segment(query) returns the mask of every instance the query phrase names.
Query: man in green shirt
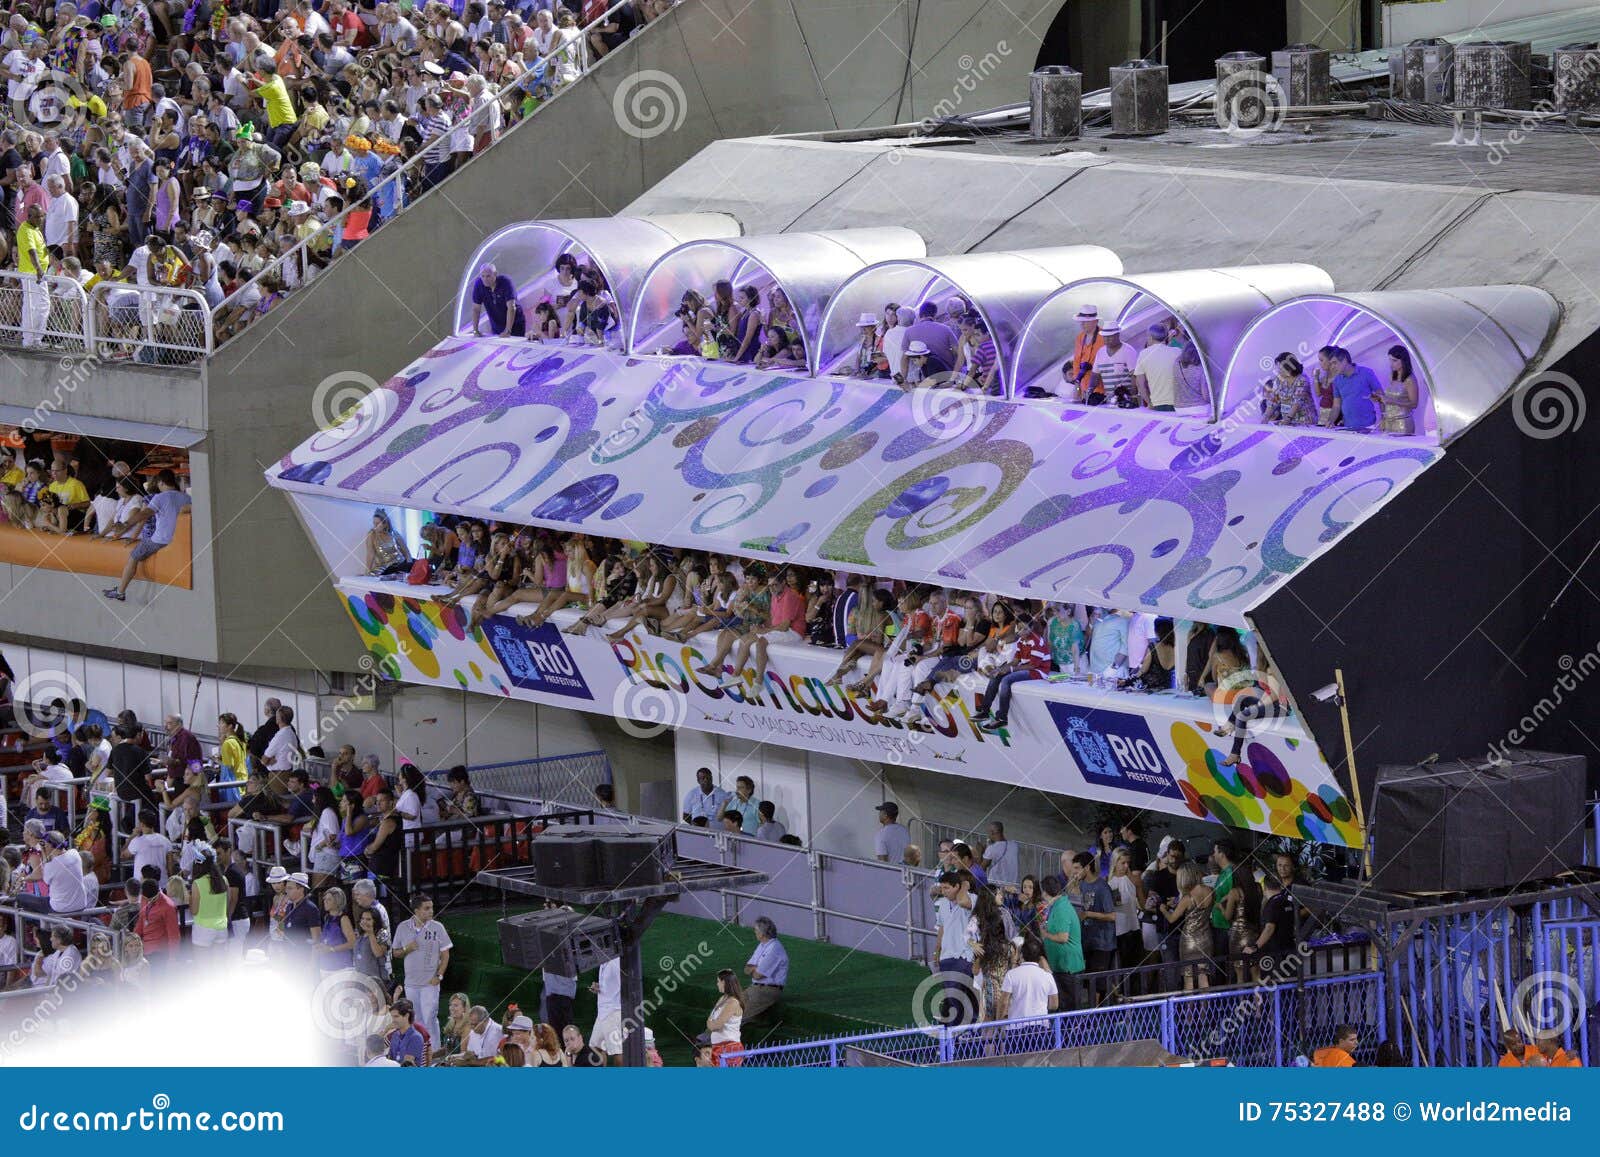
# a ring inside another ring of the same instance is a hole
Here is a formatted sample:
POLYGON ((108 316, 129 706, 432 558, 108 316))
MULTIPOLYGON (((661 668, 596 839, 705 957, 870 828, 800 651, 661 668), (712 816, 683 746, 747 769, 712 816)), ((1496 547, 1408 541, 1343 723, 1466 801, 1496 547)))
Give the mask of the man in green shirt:
POLYGON ((1047 960, 1057 983, 1060 1010, 1066 1011, 1077 1007, 1078 976, 1085 968, 1080 919, 1069 898, 1062 893, 1061 883, 1056 876, 1047 876, 1042 885, 1043 894, 1051 901, 1042 934, 1047 960))
POLYGON ((1230 840, 1220 839, 1214 845, 1211 862, 1218 874, 1213 889, 1213 904, 1210 915, 1214 960, 1226 960, 1228 953, 1228 932, 1229 922, 1224 910, 1224 900, 1234 887, 1235 849, 1230 840))

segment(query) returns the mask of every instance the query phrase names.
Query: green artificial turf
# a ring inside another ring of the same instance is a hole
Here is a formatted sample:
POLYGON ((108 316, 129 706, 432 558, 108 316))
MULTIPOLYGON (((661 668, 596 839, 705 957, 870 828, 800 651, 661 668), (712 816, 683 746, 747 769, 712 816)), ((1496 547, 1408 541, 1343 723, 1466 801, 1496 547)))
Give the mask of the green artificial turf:
MULTIPOLYGON (((791 963, 785 998, 776 1011, 743 1031, 746 1047, 815 1037, 867 1032, 909 1025, 914 1019, 913 994, 928 969, 915 963, 795 938, 783 938, 791 963)), ((716 999, 715 975, 720 968, 732 968, 740 974, 756 942, 752 930, 680 915, 662 914, 646 935, 643 948, 646 1000, 658 1003, 646 1018, 666 1064, 692 1064, 691 1040, 704 1029, 705 1020, 716 999)), ((473 912, 449 912, 443 919, 455 945, 444 986, 445 995, 462 990, 501 1019, 511 1004, 536 1019, 541 989, 540 976, 501 963, 497 924, 502 917, 530 909, 509 906, 504 913, 497 907, 473 912)), ((595 1016, 595 1000, 586 987, 596 974, 581 976, 575 1018, 587 1035, 595 1016)))

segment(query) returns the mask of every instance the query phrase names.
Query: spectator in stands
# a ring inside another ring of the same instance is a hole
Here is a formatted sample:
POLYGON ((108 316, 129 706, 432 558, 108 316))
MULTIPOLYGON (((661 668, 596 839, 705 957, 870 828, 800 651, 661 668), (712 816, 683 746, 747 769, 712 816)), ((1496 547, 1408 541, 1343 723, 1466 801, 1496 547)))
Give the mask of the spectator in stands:
POLYGON ((886 801, 877 805, 878 827, 874 837, 874 857, 882 863, 900 863, 905 847, 910 841, 910 834, 907 828, 898 822, 899 810, 898 804, 892 801, 886 801))
POLYGON ((450 936, 442 924, 433 919, 434 904, 431 897, 423 893, 414 893, 411 899, 412 918, 399 924, 393 935, 393 958, 404 963, 404 992, 416 1012, 418 1021, 428 1033, 430 1040, 438 1039, 438 1014, 440 989, 453 946, 450 936))
POLYGON ((759 805, 754 798, 754 782, 749 776, 740 775, 736 779, 735 795, 724 804, 724 816, 733 815, 737 822, 737 830, 745 834, 755 835, 760 823, 759 805))
POLYGON ((439 803, 439 813, 442 820, 475 818, 482 813, 482 806, 477 793, 473 790, 468 769, 462 765, 456 765, 449 770, 446 777, 449 793, 439 803))
POLYGON ((521 338, 526 336, 526 319, 517 297, 517 290, 510 278, 500 274, 492 263, 485 263, 480 269, 472 288, 472 311, 471 332, 475 335, 480 334, 483 317, 487 313, 490 335, 521 338))
POLYGON ((984 848, 981 863, 988 885, 997 888, 1015 886, 1018 881, 1018 856, 1016 844, 1006 838, 1004 826, 1000 820, 990 821, 987 829, 988 841, 984 848))
POLYGON ((1209 987, 1210 981, 1204 965, 1214 957, 1215 950, 1212 937, 1211 915, 1213 891, 1204 883, 1201 868, 1193 862, 1185 862, 1176 870, 1176 888, 1180 896, 1175 903, 1161 903, 1160 911, 1167 924, 1177 930, 1179 960, 1184 964, 1183 977, 1185 991, 1209 987))
POLYGON ((35 956, 31 968, 31 982, 34 987, 48 987, 58 985, 79 974, 83 963, 82 956, 75 944, 72 929, 57 925, 50 930, 50 949, 48 953, 42 951, 35 956))
POLYGON ((180 923, 175 903, 154 878, 147 876, 138 885, 137 914, 131 929, 140 938, 145 959, 149 961, 152 968, 165 972, 176 960, 181 940, 180 923))
POLYGON ((144 879, 146 867, 154 870, 159 885, 164 888, 168 877, 169 858, 174 850, 174 844, 160 829, 160 820, 155 812, 146 810, 139 813, 134 834, 124 845, 123 860, 132 863, 133 879, 144 879))
POLYGON ((280 701, 274 697, 268 697, 263 703, 263 721, 251 735, 247 745, 247 752, 256 765, 264 766, 266 752, 278 729, 278 712, 281 706, 280 701))
POLYGON ((1303 365, 1293 353, 1285 351, 1274 358, 1274 374, 1262 383, 1260 404, 1263 422, 1278 425, 1301 426, 1318 424, 1318 409, 1310 381, 1306 378, 1303 365))
POLYGON ((277 728, 272 736, 262 760, 274 790, 281 790, 289 772, 304 758, 305 752, 293 723, 294 710, 287 706, 280 706, 277 710, 277 728))
POLYGON ((735 973, 728 969, 722 969, 717 976, 718 999, 707 1018, 706 1029, 710 1039, 713 1064, 721 1064, 733 1068, 738 1064, 737 1055, 743 1051, 741 1030, 745 1012, 745 994, 735 973))
POLYGON ((1312 1067, 1339 1068, 1355 1066, 1354 1054, 1359 1049, 1360 1031, 1358 1027, 1353 1025, 1340 1025, 1335 1029, 1333 1045, 1316 1050, 1312 1058, 1312 1067))
POLYGON ((1015 960, 1015 950, 1011 940, 1008 920, 992 889, 985 886, 975 890, 971 916, 968 920, 966 934, 973 956, 975 988, 978 999, 978 1020, 999 1020, 1000 991, 1004 980, 1015 960))
POLYGON ((175 474, 169 469, 163 469, 156 477, 156 490, 143 507, 132 512, 130 526, 139 526, 139 538, 133 542, 118 585, 102 592, 106 597, 118 601, 125 601, 127 588, 131 585, 140 563, 153 556, 173 541, 180 513, 192 504, 189 495, 179 490, 175 474))
POLYGON ((1044 943, 1045 954, 1056 983, 1062 1010, 1077 1008, 1077 976, 1086 970, 1080 919, 1069 898, 1064 895, 1061 880, 1054 875, 1043 880, 1042 889, 1047 907, 1039 934, 1044 943))
POLYGON ((581 1032, 576 1025, 568 1023, 561 1031, 561 1038, 564 1052, 571 1067, 604 1067, 606 1062, 603 1056, 585 1042, 581 1032))
POLYGON ((682 820, 686 823, 694 823, 697 817, 709 822, 722 814, 731 794, 715 785, 712 770, 706 766, 696 770, 696 787, 689 789, 684 798, 682 808, 682 820))
POLYGON ((361 775, 359 794, 364 801, 372 801, 388 784, 382 773, 380 761, 377 755, 369 753, 361 758, 361 775))
POLYGON ((391 1021, 387 1039, 389 1059, 401 1065, 423 1066, 427 1060, 426 1047, 423 1036, 415 1025, 413 1008, 409 1000, 399 999, 392 1003, 389 1010, 391 1021))
MULTIPOLYGON (((403 821, 396 809, 396 798, 392 788, 385 786, 375 794, 376 806, 373 818, 369 820, 371 835, 360 854, 366 867, 388 899, 391 909, 395 906, 396 893, 400 872, 400 860, 403 849, 403 821)), ((346 832, 350 832, 350 825, 347 821, 346 832)))
POLYGON ((753 926, 757 940, 756 948, 744 967, 749 983, 744 989, 743 1021, 747 1022, 757 1019, 774 1007, 781 998, 787 981, 789 962, 786 950, 779 939, 775 922, 768 917, 762 915, 754 921, 753 926))
POLYGON ((1011 659, 995 668, 983 695, 984 709, 976 719, 985 731, 1001 731, 1008 725, 1012 691, 1017 684, 1045 678, 1050 672, 1051 654, 1042 622, 1035 615, 1027 620, 1026 629, 1017 641, 1011 659))
POLYGON ((1023 939, 1019 963, 1008 971, 1000 985, 995 1019, 1026 1022, 1015 1026, 1011 1031, 1026 1033, 1030 1026, 1027 1021, 1043 1018, 1058 1009, 1060 1000, 1057 982, 1047 966, 1044 947, 1036 938, 1023 939))
POLYGON ((1319 353, 1328 372, 1333 396, 1332 411, 1324 425, 1338 426, 1350 430, 1370 430, 1378 418, 1378 410, 1373 400, 1374 396, 1382 397, 1383 391, 1374 373, 1368 368, 1355 365, 1349 350, 1336 346, 1326 346, 1319 353))
POLYGON ((614 957, 600 966, 598 979, 590 985, 590 990, 597 998, 597 1015, 588 1042, 589 1047, 606 1058, 605 1063, 609 1065, 621 1065, 624 1030, 622 1021, 620 959, 614 957))
POLYGON ((769 800, 763 800, 758 805, 759 822, 755 832, 756 839, 766 842, 776 843, 781 841, 787 830, 784 825, 775 820, 775 804, 769 800))
POLYGON ((938 878, 938 897, 935 902, 935 935, 939 956, 934 969, 940 978, 943 995, 940 1010, 940 1022, 949 1025, 958 1025, 965 1022, 977 1008, 971 983, 974 954, 967 934, 970 900, 966 880, 961 872, 947 871, 938 878))
POLYGON ((198 740, 191 731, 184 727, 181 717, 176 715, 168 715, 163 722, 168 739, 168 751, 170 756, 186 765, 203 762, 203 754, 198 740))

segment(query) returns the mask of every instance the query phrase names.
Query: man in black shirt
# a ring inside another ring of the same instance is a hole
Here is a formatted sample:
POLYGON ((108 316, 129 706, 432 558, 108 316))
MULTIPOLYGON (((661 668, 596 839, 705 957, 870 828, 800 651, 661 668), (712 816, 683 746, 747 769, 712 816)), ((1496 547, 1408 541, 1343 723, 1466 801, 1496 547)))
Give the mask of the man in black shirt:
POLYGON ((148 752, 136 742, 131 729, 125 724, 118 724, 113 730, 113 747, 108 760, 117 799, 121 802, 120 826, 125 835, 132 835, 136 817, 142 811, 156 812, 161 804, 149 782, 150 764, 148 752))
POLYGON ((231 902, 229 916, 230 947, 237 953, 242 955, 251 926, 250 902, 246 894, 246 877, 244 871, 234 862, 232 841, 222 836, 213 843, 219 865, 227 882, 231 902))
POLYGON ((262 766, 267 748, 279 728, 277 717, 281 703, 275 698, 269 698, 262 703, 266 719, 252 734, 247 744, 247 751, 250 757, 252 766, 262 766))
MULTIPOLYGON (((1143 879, 1146 895, 1144 920, 1154 924, 1160 938, 1160 955, 1163 963, 1175 963, 1178 959, 1177 927, 1169 925, 1161 914, 1161 904, 1176 904, 1179 894, 1176 878, 1178 871, 1186 861, 1186 848, 1181 840, 1173 839, 1169 843, 1156 868, 1144 873, 1143 879)), ((1164 970, 1163 975, 1163 987, 1170 990, 1177 987, 1178 977, 1176 970, 1164 970)))
POLYGON ((1293 895, 1276 876, 1269 874, 1264 877, 1265 898, 1262 907, 1260 932, 1254 942, 1246 945, 1243 950, 1258 962, 1264 979, 1272 975, 1292 975, 1296 964, 1296 948, 1297 904, 1293 895))

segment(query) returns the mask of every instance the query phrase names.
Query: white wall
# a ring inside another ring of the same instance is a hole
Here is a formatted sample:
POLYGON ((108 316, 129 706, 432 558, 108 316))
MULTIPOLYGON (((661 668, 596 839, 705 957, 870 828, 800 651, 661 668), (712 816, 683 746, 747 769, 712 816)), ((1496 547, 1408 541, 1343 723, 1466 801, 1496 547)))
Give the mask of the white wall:
POLYGON ((147 726, 158 726, 166 714, 178 714, 192 730, 205 735, 215 734, 217 713, 222 710, 234 711, 248 730, 254 728, 262 718, 261 702, 272 696, 294 709, 306 742, 312 742, 311 722, 317 718, 317 697, 307 681, 303 690, 288 686, 263 686, 241 680, 183 672, 147 665, 86 657, 41 647, 6 645, 0 649, 20 685, 31 678, 30 698, 80 697, 86 704, 113 716, 125 708, 133 709, 147 726))
POLYGON ((1383 21, 1384 41, 1386 45, 1403 44, 1414 38, 1436 36, 1474 29, 1483 24, 1494 24, 1526 17, 1566 11, 1594 6, 1594 0, 1443 0, 1439 3, 1385 5, 1383 21))

